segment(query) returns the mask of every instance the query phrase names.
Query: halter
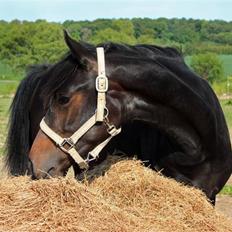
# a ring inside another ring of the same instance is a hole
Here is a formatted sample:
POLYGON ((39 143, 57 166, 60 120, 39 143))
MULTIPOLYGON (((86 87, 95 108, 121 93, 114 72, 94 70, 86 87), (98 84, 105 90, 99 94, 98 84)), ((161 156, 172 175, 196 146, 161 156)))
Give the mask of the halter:
POLYGON ((106 93, 108 90, 108 79, 105 73, 105 65, 104 48, 98 46, 97 50, 98 70, 98 75, 96 79, 96 85, 95 85, 97 93, 97 108, 94 115, 87 121, 75 132, 68 138, 64 138, 59 135, 55 132, 48 126, 43 118, 40 123, 40 128, 50 139, 54 141, 57 146, 63 151, 71 156, 76 163, 78 164, 81 169, 87 169, 89 166, 89 162, 94 160, 98 158, 98 156, 101 151, 108 143, 112 138, 121 132, 121 128, 117 129, 114 125, 109 123, 108 114, 109 112, 106 106, 106 93), (76 149, 75 146, 82 136, 88 132, 98 121, 106 124, 109 137, 101 143, 96 146, 93 150, 88 153, 87 159, 84 160, 80 155, 76 149))

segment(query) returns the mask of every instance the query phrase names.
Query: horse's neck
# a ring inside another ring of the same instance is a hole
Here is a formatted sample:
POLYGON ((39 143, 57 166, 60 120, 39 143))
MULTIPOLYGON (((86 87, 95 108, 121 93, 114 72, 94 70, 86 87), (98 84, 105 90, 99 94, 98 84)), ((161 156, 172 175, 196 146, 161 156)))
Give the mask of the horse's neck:
POLYGON ((167 69, 155 66, 143 64, 139 69, 135 67, 132 74, 126 71, 115 75, 117 80, 130 95, 126 103, 126 118, 131 120, 136 119, 149 122, 165 131, 176 138, 186 140, 184 136, 192 137, 200 138, 208 148, 213 150, 216 148, 212 145, 212 141, 216 145, 217 138, 215 113, 219 112, 220 113, 217 106, 214 107, 214 98, 208 85, 199 78, 195 76, 186 68, 184 74, 180 73, 178 76, 173 72, 167 69), (198 117, 193 115, 194 109, 197 110, 198 117), (180 132, 184 127, 188 132, 180 132), (205 97, 208 93, 212 98, 205 97), (187 77, 191 80, 186 81, 187 77))
POLYGON ((187 152, 192 151, 197 152, 195 151, 201 148, 199 138, 195 130, 188 123, 183 117, 183 116, 173 109, 162 104, 160 104, 154 101, 152 102, 148 99, 147 99, 138 95, 136 96, 129 96, 126 102, 126 108, 123 120, 126 122, 135 120, 145 122, 161 130, 171 138, 178 144, 182 144, 182 149, 187 152))

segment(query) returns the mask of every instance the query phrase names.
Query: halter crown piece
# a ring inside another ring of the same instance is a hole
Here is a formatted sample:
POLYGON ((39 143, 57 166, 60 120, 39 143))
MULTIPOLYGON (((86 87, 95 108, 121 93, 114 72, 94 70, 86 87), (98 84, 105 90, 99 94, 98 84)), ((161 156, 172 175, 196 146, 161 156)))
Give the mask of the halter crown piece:
POLYGON ((106 106, 106 93, 108 90, 108 79, 105 73, 105 65, 104 48, 98 46, 97 50, 98 70, 98 75, 96 79, 97 103, 97 108, 95 114, 87 121, 75 132, 68 138, 64 138, 59 135, 50 128, 46 123, 44 117, 40 123, 40 129, 52 140, 53 140, 60 149, 71 156, 76 163, 78 164, 81 169, 87 169, 89 166, 89 162, 97 159, 99 154, 103 148, 107 145, 112 138, 121 132, 121 128, 117 128, 109 123, 108 116, 108 110, 106 106), (75 147, 77 143, 81 138, 85 134, 98 122, 104 122, 107 127, 107 131, 109 135, 109 137, 101 143, 96 146, 93 150, 88 153, 87 159, 83 159, 78 152, 75 147))

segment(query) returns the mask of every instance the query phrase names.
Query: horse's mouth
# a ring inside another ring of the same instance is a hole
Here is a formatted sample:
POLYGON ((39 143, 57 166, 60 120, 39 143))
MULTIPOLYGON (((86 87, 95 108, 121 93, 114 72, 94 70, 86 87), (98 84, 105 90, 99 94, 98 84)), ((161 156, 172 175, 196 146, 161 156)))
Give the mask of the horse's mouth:
POLYGON ((69 170, 69 168, 68 168, 61 170, 56 169, 58 168, 52 167, 50 168, 46 171, 39 169, 37 169, 36 175, 33 170, 31 173, 29 173, 31 176, 32 180, 45 179, 56 178, 61 177, 65 177, 67 174, 69 170))

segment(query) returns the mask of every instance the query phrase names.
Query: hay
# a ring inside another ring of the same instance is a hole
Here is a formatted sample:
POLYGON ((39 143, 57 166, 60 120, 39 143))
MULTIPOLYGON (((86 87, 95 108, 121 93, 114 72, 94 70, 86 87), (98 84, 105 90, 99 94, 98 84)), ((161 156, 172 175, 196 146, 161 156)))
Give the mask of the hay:
POLYGON ((114 164, 108 172, 103 177, 99 177, 90 184, 82 184, 70 178, 31 181, 26 177, 22 177, 0 180, 0 231, 76 231, 80 232, 85 231, 103 232, 120 231, 124 232, 183 231, 211 231, 232 231, 232 221, 217 213, 214 209, 207 201, 201 192, 195 189, 182 186, 174 181, 164 177, 144 167, 137 161, 131 161, 127 160, 114 164))

